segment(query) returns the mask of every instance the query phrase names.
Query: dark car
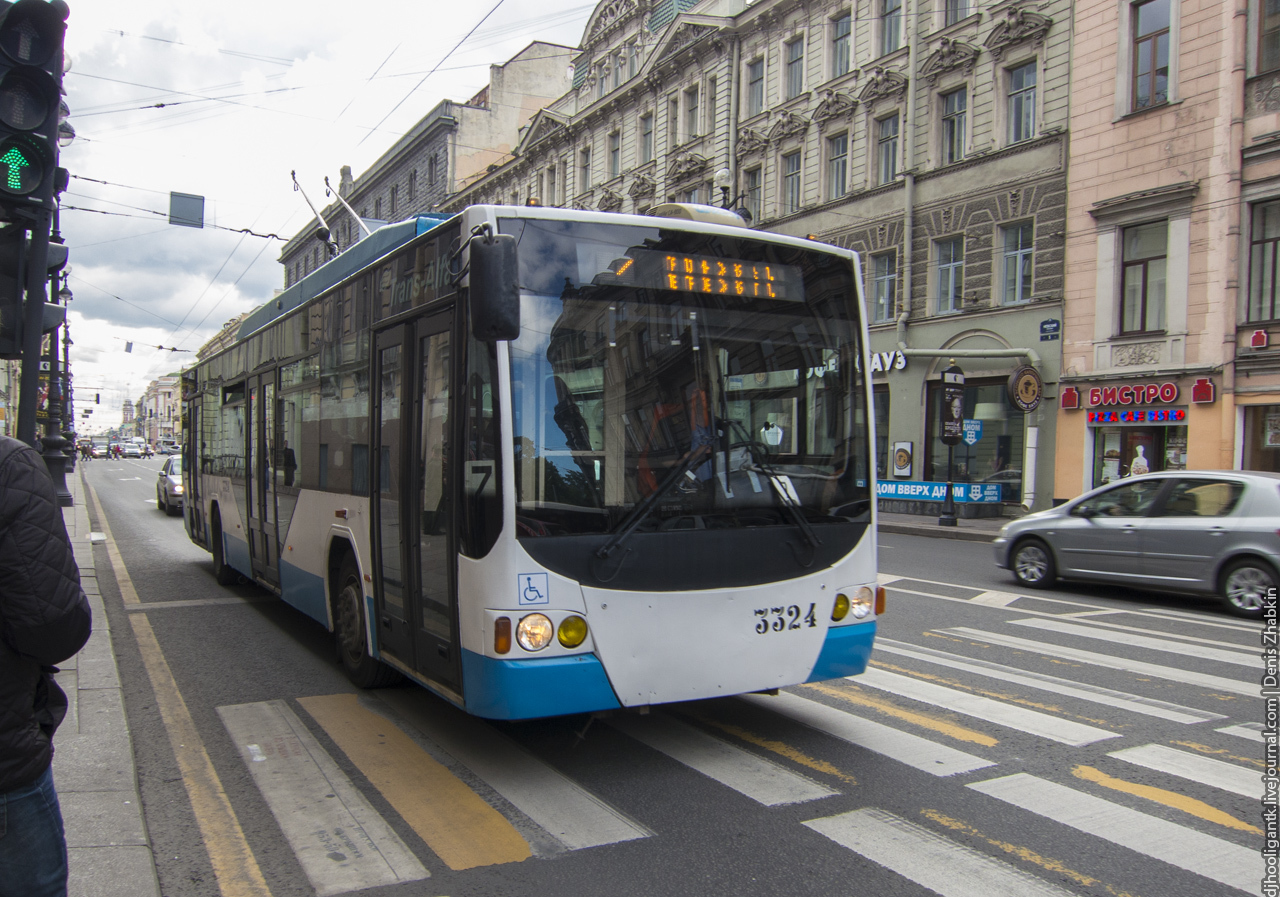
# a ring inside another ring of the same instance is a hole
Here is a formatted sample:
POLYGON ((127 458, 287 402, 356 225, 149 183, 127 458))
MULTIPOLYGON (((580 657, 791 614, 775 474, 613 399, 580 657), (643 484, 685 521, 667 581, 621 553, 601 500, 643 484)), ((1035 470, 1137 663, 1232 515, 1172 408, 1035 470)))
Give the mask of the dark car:
POLYGON ((1218 595, 1233 614, 1260 619, 1266 599, 1280 581, 1280 474, 1242 471, 1177 471, 1127 478, 1092 491, 1057 508, 1032 514, 1007 524, 994 543, 996 565, 1010 570, 1022 585, 1038 588, 1048 587, 1058 578, 1117 583, 1138 587, 1218 595))
POLYGON ((184 488, 182 480, 183 466, 183 458, 179 455, 172 455, 166 459, 159 472, 156 490, 158 508, 171 515, 180 513, 182 509, 184 488))

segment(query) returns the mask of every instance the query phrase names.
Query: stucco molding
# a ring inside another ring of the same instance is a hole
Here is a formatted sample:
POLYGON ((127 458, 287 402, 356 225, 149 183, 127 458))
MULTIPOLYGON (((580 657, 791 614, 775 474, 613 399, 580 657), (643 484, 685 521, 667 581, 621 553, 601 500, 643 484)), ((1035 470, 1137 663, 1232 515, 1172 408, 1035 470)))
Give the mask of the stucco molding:
POLYGON ((994 27, 984 42, 984 46, 990 51, 995 60, 999 61, 1011 47, 1026 42, 1034 43, 1038 47, 1042 45, 1047 34, 1053 23, 1050 17, 1015 6, 1006 9, 1006 18, 994 27))
POLYGON ((940 41, 940 47, 926 59, 921 71, 930 86, 935 86, 942 75, 948 72, 959 69, 969 76, 973 71, 982 49, 964 42, 944 37, 940 41))
POLYGON ((779 114, 777 121, 770 129, 767 138, 769 142, 776 143, 794 137, 803 135, 808 129, 811 123, 807 118, 790 111, 784 111, 779 114))
POLYGON ((768 146, 768 139, 752 128, 742 128, 739 133, 737 146, 735 152, 735 158, 739 160, 755 153, 763 151, 768 146))
POLYGON ((667 177, 668 182, 677 182, 701 174, 709 166, 709 161, 704 157, 698 154, 680 151, 668 166, 667 177))
POLYGON ((617 212, 622 208, 624 200, 623 196, 608 188, 601 188, 600 192, 600 196, 596 203, 596 208, 601 211, 612 212, 617 212))
POLYGON ((818 124, 820 130, 824 130, 830 122, 839 119, 849 119, 857 108, 858 100, 848 94, 831 89, 823 90, 823 98, 812 114, 812 120, 818 124))
POLYGON ((899 99, 905 95, 908 85, 908 80, 906 76, 877 66, 872 69, 866 85, 859 95, 859 99, 863 104, 872 105, 882 99, 899 99))

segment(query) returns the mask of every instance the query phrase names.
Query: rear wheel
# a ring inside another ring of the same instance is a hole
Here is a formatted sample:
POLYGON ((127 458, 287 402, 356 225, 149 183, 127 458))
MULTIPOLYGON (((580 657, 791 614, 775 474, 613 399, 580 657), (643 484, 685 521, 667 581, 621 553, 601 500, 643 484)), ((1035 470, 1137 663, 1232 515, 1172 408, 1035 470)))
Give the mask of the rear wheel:
POLYGON ((1057 579, 1052 555, 1047 545, 1039 539, 1025 539, 1015 545, 1011 558, 1010 567, 1019 583, 1032 588, 1047 588, 1057 579))
POLYGON ((1224 570, 1221 581, 1220 595, 1227 609, 1237 615, 1254 619, 1261 619, 1267 598, 1274 595, 1278 578, 1272 567, 1263 561, 1252 558, 1245 558, 1233 562, 1224 570))
POLYGON ((219 512, 215 509, 213 513, 210 528, 211 544, 215 579, 221 585, 227 586, 235 584, 239 578, 239 573, 226 564, 224 552, 224 545, 219 512))
POLYGON ((370 656, 368 652, 364 608, 364 594, 356 564, 349 554, 342 562, 335 585, 335 633, 339 655, 346 674, 351 682, 361 688, 378 688, 393 684, 401 678, 398 672, 370 656))

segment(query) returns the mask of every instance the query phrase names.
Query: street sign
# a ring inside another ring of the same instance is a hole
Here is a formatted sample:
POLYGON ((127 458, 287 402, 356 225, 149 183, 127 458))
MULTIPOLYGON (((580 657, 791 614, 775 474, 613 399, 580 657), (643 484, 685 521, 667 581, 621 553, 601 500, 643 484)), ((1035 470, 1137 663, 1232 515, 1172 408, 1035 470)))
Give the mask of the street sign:
POLYGON ((959 444, 963 436, 964 373, 959 367, 953 363, 941 373, 943 385, 940 413, 940 422, 941 440, 944 445, 953 446, 959 444))
POLYGON ((982 438, 983 425, 983 421, 979 419, 965 419, 963 422, 963 440, 968 446, 973 446, 982 438))

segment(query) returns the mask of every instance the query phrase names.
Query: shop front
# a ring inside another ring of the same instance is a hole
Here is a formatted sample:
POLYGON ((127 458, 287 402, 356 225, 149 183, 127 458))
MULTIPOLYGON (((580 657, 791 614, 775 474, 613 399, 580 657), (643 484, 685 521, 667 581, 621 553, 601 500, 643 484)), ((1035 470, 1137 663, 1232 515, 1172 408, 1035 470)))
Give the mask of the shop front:
MULTIPOLYGON (((1063 385, 1059 404, 1065 419, 1058 428, 1063 437, 1083 426, 1083 489, 1095 488, 1122 478, 1154 472, 1188 469, 1188 456, 1199 446, 1206 453, 1220 445, 1216 415, 1207 412, 1217 401, 1217 385, 1212 377, 1158 378, 1119 382, 1082 382, 1063 385)), ((1058 483, 1071 481, 1060 467, 1058 483)), ((1060 450, 1060 460, 1067 461, 1060 450)))

